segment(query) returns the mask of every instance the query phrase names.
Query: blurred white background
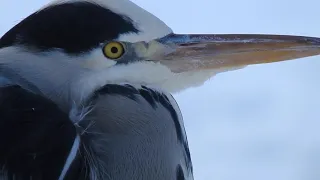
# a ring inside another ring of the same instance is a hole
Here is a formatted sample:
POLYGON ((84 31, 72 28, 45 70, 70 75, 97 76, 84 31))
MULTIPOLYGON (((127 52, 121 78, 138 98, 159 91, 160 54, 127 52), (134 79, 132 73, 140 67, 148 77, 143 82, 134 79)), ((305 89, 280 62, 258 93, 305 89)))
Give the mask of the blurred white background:
MULTIPOLYGON (((201 87, 189 89, 175 96, 183 112, 193 161, 196 180, 320 180, 320 71, 320 56, 279 63, 251 66, 244 69, 220 74, 213 78, 201 87)), ((320 1, 316 0, 222 0, 163 0, 159 1, 143 0, 134 0, 134 2, 156 15, 169 25, 177 33, 259 33, 315 36, 320 37, 320 1)), ((14 1, 5 0, 0 2, 0 32, 1 36, 14 25, 31 13, 48 2, 50 0, 14 1)))

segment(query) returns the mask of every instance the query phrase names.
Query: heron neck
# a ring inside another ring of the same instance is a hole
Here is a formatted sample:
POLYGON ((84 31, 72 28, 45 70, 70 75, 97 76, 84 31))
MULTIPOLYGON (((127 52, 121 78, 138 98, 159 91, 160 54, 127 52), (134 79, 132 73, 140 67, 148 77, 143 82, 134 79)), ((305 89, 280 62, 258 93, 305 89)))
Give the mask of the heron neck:
POLYGON ((129 179, 150 180, 177 179, 178 176, 182 176, 187 180, 193 180, 192 167, 186 135, 183 122, 180 111, 172 96, 154 90, 144 86, 136 87, 127 84, 123 85, 115 84, 107 84, 98 90, 87 103, 91 108, 87 108, 85 113, 82 109, 78 109, 79 115, 84 114, 86 115, 79 118, 77 124, 81 127, 78 133, 81 134, 81 145, 83 149, 81 153, 88 162, 87 163, 91 176, 100 177, 106 177, 113 180, 122 180, 129 179))

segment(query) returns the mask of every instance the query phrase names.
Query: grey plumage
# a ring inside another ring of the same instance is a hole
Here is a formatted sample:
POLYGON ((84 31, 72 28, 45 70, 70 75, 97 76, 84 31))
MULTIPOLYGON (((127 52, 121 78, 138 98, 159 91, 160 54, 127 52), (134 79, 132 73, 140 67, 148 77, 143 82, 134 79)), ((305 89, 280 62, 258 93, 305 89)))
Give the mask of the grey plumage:
MULTIPOLYGON (((123 180, 130 176, 132 179, 147 180, 153 180, 176 179, 180 175, 184 179, 189 180, 193 179, 191 161, 187 143, 187 139, 180 111, 175 104, 174 99, 170 96, 145 87, 134 87, 130 85, 106 85, 96 93, 88 103, 90 112, 80 120, 78 129, 81 136, 82 145, 85 150, 82 154, 86 159, 91 171, 91 176, 97 177, 97 179, 123 180)), ((83 112, 81 109, 77 112, 83 112)))
MULTIPOLYGON (((90 180, 124 180, 128 179, 151 180, 185 180, 193 179, 191 159, 186 135, 180 110, 171 95, 158 88, 140 85, 140 79, 144 74, 137 73, 137 68, 127 67, 131 64, 145 65, 145 62, 137 57, 133 57, 129 54, 135 54, 135 48, 126 48, 126 56, 116 62, 105 57, 102 52, 104 42, 114 40, 122 34, 139 33, 134 27, 131 19, 121 14, 117 14, 95 3, 76 1, 75 2, 52 6, 42 10, 23 21, 6 34, 0 41, 0 76, 4 77, 3 81, 13 86, 17 85, 34 94, 43 96, 58 106, 65 114, 69 114, 70 120, 76 130, 76 134, 64 135, 73 138, 73 144, 63 145, 69 151, 62 168, 58 163, 56 167, 60 171, 59 180, 67 179, 90 180), (65 27, 48 31, 45 36, 37 36, 45 32, 37 29, 46 29, 55 25, 60 26, 64 19, 55 18, 61 14, 67 13, 74 22, 80 21, 73 26, 74 32, 65 27), (99 27, 87 27, 103 33, 94 38, 86 35, 88 30, 81 23, 92 25, 92 21, 99 27), (101 22, 100 18, 105 16, 112 23, 119 26, 111 27, 101 22), (75 10, 79 13, 86 12, 91 13, 91 17, 81 14, 68 14, 68 9, 75 10), (38 26, 31 25, 45 18, 53 18, 38 26), (69 34, 70 39, 63 38, 66 34, 69 34), (87 21, 81 20, 80 15, 87 21), (76 27, 79 23, 82 27, 76 27), (135 78, 137 82, 130 80, 135 78), (94 20, 95 15, 99 18, 94 20), (137 77, 126 79, 133 76, 137 77)), ((14 176, 26 178, 50 177, 40 171, 22 173, 10 167, 8 177, 14 176)), ((160 37, 172 32, 167 26, 163 26, 160 37)), ((170 80, 159 71, 159 82, 170 80)), ((158 22, 157 18, 150 16, 147 20, 152 23, 158 22)), ((152 69, 145 68, 148 72, 155 73, 152 69)), ((116 1, 109 4, 119 6, 116 1)), ((34 114, 39 117, 37 107, 34 114)), ((153 64, 148 63, 156 69, 160 69, 153 64)), ((144 13, 144 18, 149 15, 144 13)), ((118 3, 126 3, 125 0, 118 3)), ((135 6, 131 8, 141 9, 135 6)))
POLYGON ((47 6, 32 14, 8 31, 0 40, 0 106, 0 167, 4 167, 0 173, 0 178, 35 180, 115 180, 193 180, 193 168, 186 134, 181 113, 177 104, 170 94, 187 88, 201 85, 211 77, 220 72, 242 68, 250 64, 268 63, 320 54, 320 42, 319 38, 271 35, 240 35, 176 34, 162 21, 138 6, 127 0, 56 0, 47 6))

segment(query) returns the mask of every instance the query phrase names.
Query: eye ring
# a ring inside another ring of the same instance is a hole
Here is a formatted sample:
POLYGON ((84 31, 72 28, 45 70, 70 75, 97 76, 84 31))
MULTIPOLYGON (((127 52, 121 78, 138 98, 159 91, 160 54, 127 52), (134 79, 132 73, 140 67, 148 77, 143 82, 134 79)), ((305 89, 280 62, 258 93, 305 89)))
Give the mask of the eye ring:
POLYGON ((103 46, 103 52, 104 56, 110 59, 118 59, 123 56, 123 55, 125 52, 125 48, 123 44, 119 42, 113 41, 108 43, 103 46))

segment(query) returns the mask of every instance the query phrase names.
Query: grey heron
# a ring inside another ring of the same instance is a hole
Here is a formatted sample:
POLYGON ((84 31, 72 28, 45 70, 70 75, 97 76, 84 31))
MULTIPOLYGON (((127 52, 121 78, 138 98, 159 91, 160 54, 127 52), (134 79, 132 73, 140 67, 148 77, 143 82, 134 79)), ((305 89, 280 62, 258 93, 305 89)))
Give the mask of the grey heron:
POLYGON ((0 126, 1 140, 0 155, 1 179, 104 179, 121 180, 130 179, 153 180, 168 179, 177 180, 193 180, 191 157, 181 114, 177 104, 170 94, 194 86, 198 86, 217 73, 241 68, 251 64, 275 62, 320 54, 320 38, 272 35, 218 35, 176 34, 161 20, 129 1, 125 0, 56 0, 23 20, 6 33, 0 40, 0 74, 3 79, 0 92, 0 126))

